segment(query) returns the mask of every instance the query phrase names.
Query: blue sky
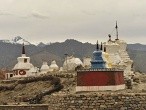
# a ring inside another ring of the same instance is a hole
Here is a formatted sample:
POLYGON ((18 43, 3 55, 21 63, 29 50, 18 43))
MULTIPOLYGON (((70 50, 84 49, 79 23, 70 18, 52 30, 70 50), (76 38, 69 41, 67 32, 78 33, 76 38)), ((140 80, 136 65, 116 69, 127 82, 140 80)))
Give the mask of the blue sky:
MULTIPOLYGON (((97 39, 104 42, 108 39, 108 35, 114 29, 116 20, 118 21, 119 31, 119 38, 124 40, 129 43, 139 43, 146 44, 146 0, 0 0, 0 39, 11 39, 17 36, 20 36, 29 41, 34 43, 41 42, 41 41, 46 43, 49 42, 55 42, 59 41, 61 42, 67 39, 75 39, 84 42, 96 43, 97 39)), ((115 39, 115 35, 114 32, 112 38, 115 39)))

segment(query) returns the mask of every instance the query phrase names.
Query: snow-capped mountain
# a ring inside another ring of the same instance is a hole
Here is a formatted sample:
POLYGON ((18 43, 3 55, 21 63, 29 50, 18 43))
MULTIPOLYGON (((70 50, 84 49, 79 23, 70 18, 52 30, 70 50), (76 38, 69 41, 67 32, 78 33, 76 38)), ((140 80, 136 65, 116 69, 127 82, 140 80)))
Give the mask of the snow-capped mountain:
POLYGON ((30 45, 32 44, 21 37, 19 36, 15 37, 14 39, 8 40, 0 40, 0 42, 2 42, 14 44, 23 44, 24 43, 26 45, 30 45))
POLYGON ((37 44, 36 45, 36 46, 41 47, 45 47, 47 45, 45 43, 41 42, 37 44))

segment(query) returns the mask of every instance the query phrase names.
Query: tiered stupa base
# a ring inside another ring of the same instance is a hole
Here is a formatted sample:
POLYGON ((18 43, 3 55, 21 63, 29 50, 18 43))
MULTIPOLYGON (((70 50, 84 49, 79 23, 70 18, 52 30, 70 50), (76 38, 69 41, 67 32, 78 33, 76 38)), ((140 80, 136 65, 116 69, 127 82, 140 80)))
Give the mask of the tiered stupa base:
POLYGON ((77 93, 79 91, 104 91, 109 90, 114 91, 118 90, 125 89, 124 79, 123 74, 123 70, 113 69, 90 69, 86 70, 81 70, 77 71, 77 84, 76 89, 77 93))

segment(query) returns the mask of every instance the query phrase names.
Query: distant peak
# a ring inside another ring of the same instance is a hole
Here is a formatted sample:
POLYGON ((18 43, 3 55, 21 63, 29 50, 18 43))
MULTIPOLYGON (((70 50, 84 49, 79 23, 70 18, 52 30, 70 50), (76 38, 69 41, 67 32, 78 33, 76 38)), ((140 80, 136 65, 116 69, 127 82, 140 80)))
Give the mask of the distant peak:
POLYGON ((20 41, 18 40, 24 39, 22 37, 18 36, 16 37, 13 39, 11 39, 15 42, 20 41))
POLYGON ((32 44, 21 37, 20 36, 16 36, 15 38, 11 40, 11 43, 18 44, 22 44, 25 43, 23 44, 28 45, 32 44))
POLYGON ((73 42, 78 42, 82 43, 80 41, 73 39, 68 39, 64 41, 68 43, 73 42))
POLYGON ((8 43, 13 44, 21 44, 21 46, 24 42, 25 45, 30 45, 32 44, 21 37, 19 36, 15 37, 13 39, 9 40, 8 39, 0 40, 0 42, 8 43))
POLYGON ((46 46, 46 44, 42 42, 41 42, 37 44, 38 47, 42 47, 46 46))

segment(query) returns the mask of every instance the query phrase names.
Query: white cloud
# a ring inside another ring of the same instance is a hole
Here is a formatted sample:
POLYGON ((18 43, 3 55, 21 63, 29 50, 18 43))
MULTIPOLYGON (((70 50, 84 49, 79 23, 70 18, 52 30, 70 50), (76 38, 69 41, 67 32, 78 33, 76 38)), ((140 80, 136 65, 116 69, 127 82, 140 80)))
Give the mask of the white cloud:
POLYGON ((12 15, 14 14, 4 11, 0 10, 0 16, 3 16, 12 15))
POLYGON ((31 15, 32 16, 36 18, 43 19, 48 19, 50 17, 37 12, 32 12, 31 15))

